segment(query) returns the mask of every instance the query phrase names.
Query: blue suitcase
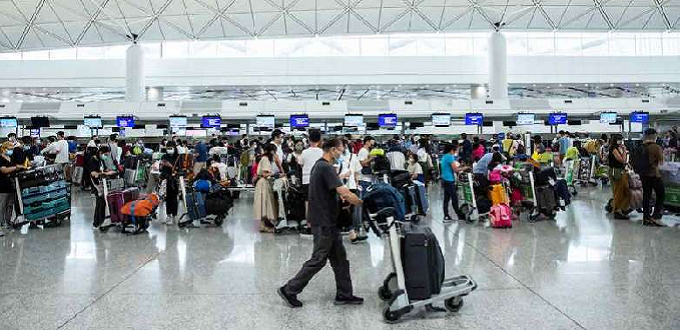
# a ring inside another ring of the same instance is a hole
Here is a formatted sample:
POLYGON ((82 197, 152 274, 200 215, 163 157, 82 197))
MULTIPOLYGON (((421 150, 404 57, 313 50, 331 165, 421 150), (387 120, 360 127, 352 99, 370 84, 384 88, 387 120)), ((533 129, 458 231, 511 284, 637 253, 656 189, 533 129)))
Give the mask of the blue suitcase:
POLYGON ((190 220, 197 220, 202 219, 206 217, 206 213, 205 200, 203 194, 199 192, 193 192, 186 195, 187 201, 186 200, 187 208, 187 212, 190 220))
POLYGON ((418 213, 422 215, 426 215, 428 211, 429 207, 429 203, 427 197, 426 186, 422 183, 418 181, 414 181, 415 192, 416 198, 416 202, 418 209, 418 213))

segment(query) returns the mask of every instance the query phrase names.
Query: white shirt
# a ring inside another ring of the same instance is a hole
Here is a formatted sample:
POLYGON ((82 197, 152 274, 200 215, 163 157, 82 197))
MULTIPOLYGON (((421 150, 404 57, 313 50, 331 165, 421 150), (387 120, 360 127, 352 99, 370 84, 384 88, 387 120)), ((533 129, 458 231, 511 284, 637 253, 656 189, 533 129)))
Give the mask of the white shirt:
POLYGON ((278 157, 279 160, 283 160, 284 158, 284 152, 283 154, 282 146, 277 144, 273 142, 270 142, 275 145, 276 145, 277 148, 276 153, 278 157))
POLYGON ((422 166, 417 162, 413 163, 415 164, 409 164, 407 168, 408 172, 412 174, 424 174, 423 171, 422 166))
POLYGON ((227 170, 228 166, 226 164, 219 162, 213 162, 211 165, 211 167, 216 167, 218 170, 220 174, 220 178, 221 180, 225 180, 229 178, 227 170))
POLYGON ((302 166, 302 184, 309 184, 311 171, 316 161, 320 159, 323 155, 323 149, 316 147, 311 147, 304 150, 301 155, 298 159, 299 164, 302 166))
MULTIPOLYGON (((366 148, 361 148, 357 155, 358 160, 361 162, 365 161, 369 156, 369 150, 366 148)), ((359 180, 362 181, 369 182, 373 182, 373 176, 372 174, 368 175, 360 174, 359 176, 359 180)))
POLYGON ((348 172, 350 173, 349 178, 348 176, 346 185, 348 189, 353 190, 357 189, 358 183, 356 179, 356 174, 360 172, 362 167, 356 155, 350 153, 349 156, 345 157, 340 175, 344 174, 348 172))
POLYGON ((177 149, 177 153, 181 155, 182 154, 186 154, 187 152, 187 148, 186 148, 182 146, 177 146, 176 149, 177 149))
POLYGON ((56 154, 55 163, 60 164, 69 163, 69 148, 67 140, 59 140, 53 143, 52 143, 42 150, 41 154, 56 154))
POLYGON ((398 151, 395 151, 387 153, 387 157, 390 161, 392 171, 393 170, 403 170, 405 169, 406 161, 405 157, 403 153, 398 151))

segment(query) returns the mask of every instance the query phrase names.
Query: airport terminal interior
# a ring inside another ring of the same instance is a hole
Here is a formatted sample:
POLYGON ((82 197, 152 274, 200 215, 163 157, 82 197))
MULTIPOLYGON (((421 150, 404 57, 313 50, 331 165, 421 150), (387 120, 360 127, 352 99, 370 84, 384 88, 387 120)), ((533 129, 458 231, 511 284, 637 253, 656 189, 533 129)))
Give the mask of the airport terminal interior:
POLYGON ((632 329, 680 329, 680 149, 680 4, 675 0, 531 0, 0 0, 0 329, 632 329))

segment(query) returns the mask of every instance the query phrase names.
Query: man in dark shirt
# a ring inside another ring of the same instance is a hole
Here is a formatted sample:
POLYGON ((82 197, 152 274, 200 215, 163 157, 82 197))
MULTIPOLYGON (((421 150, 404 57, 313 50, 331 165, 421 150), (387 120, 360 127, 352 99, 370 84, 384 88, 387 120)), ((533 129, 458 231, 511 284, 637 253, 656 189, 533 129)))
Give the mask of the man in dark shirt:
POLYGON ((665 190, 659 170, 659 166, 663 164, 663 153, 661 147, 656 143, 657 133, 655 130, 650 128, 644 132, 643 143, 643 148, 646 148, 646 153, 649 159, 649 170, 645 173, 640 173, 643 189, 643 224, 647 226, 666 226, 661 221, 663 210, 663 206, 665 194, 665 190), (656 198, 656 203, 654 206, 653 214, 651 214, 651 195, 654 191, 656 198))
POLYGON ((461 142, 461 146, 459 156, 460 160, 464 162, 468 162, 471 163, 472 145, 473 144, 469 141, 466 133, 462 133, 461 136, 462 141, 461 142))
POLYGON ((329 139, 323 145, 323 156, 316 163, 311 172, 309 187, 309 203, 308 218, 314 239, 314 246, 312 256, 302 267, 298 274, 285 285, 278 289, 278 293, 290 307, 302 307, 303 303, 296 299, 312 278, 316 274, 325 266, 326 260, 330 260, 331 266, 335 274, 337 292, 335 299, 335 305, 354 304, 363 304, 363 299, 353 295, 349 263, 337 223, 340 204, 338 196, 356 206, 363 204, 340 180, 333 165, 344 152, 344 145, 340 139, 329 139))

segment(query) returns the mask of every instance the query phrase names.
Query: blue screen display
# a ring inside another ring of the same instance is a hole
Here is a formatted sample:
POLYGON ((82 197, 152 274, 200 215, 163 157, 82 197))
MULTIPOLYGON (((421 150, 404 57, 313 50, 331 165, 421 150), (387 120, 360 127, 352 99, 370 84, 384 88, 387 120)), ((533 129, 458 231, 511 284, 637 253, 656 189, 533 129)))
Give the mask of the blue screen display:
POLYGON ((0 127, 9 127, 9 128, 13 127, 17 127, 17 119, 15 118, 0 118, 0 127))
POLYGON ((117 126, 117 127, 124 128, 131 128, 135 126, 135 122, 134 117, 130 116, 118 116, 116 120, 117 126))
POLYGON ((293 128, 304 128, 309 127, 309 117, 306 115, 291 115, 290 118, 290 126, 293 128))
POLYGON ((380 114, 378 118, 378 123, 379 127, 396 127, 397 125, 398 119, 396 114, 380 114))
POLYGON ((465 125, 474 125, 481 126, 483 123, 483 114, 479 113, 467 113, 465 116, 465 125))
POLYGON ((568 115, 565 113, 553 113, 549 115, 549 125, 562 125, 567 124, 568 119, 568 115))
POLYGON ((220 128, 221 126, 221 117, 215 116, 203 116, 202 118, 202 122, 201 127, 204 128, 220 128))
POLYGON ((634 112, 630 114, 630 122, 639 123, 648 123, 649 121, 649 114, 646 112, 634 112))

